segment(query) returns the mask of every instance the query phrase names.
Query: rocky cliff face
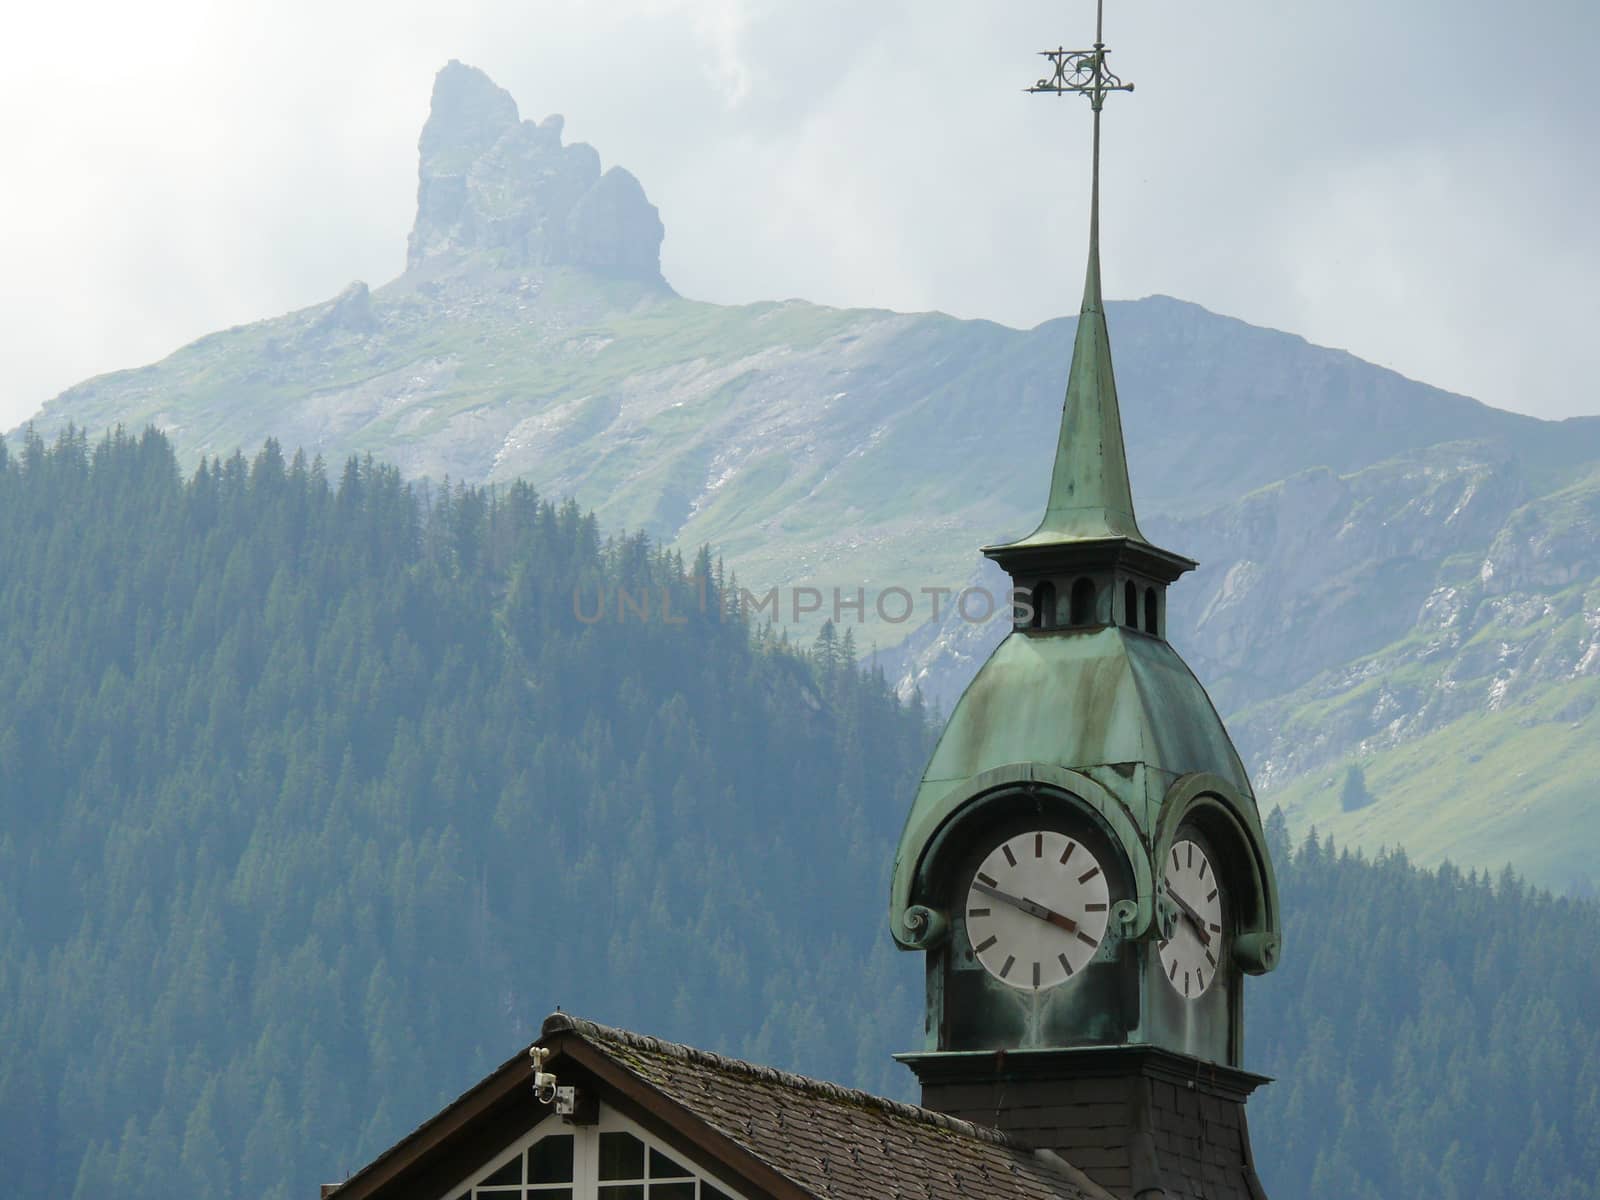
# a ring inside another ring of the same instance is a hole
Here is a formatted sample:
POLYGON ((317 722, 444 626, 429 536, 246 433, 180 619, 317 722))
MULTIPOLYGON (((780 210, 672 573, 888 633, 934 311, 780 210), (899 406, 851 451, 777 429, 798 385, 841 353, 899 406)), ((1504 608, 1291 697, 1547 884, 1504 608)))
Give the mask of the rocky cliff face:
POLYGON ((664 232, 658 213, 633 175, 618 166, 602 172, 598 153, 585 143, 562 145, 563 118, 555 114, 538 123, 521 120, 513 98, 477 69, 452 60, 436 77, 430 114, 420 139, 417 217, 408 243, 407 270, 415 270, 434 260, 480 254, 498 268, 522 268, 567 265, 655 282, 661 282, 659 251, 664 232))
MULTIPOLYGON (((1493 442, 1440 444, 1345 475, 1310 469, 1193 519, 1151 519, 1145 528, 1159 543, 1199 557, 1202 566, 1171 592, 1172 640, 1216 699, 1266 805, 1283 804, 1293 824, 1372 849, 1399 845, 1426 859, 1496 867, 1509 860, 1546 884, 1588 892, 1599 883, 1589 812, 1600 793, 1600 466, 1581 468, 1578 480, 1547 490, 1545 473, 1493 442), (1346 811, 1338 787, 1350 765, 1362 765, 1373 803, 1346 811)), ((972 626, 952 613, 887 656, 885 667, 947 711, 1006 630, 1003 622, 972 626)), ((971 584, 999 590, 1006 580, 990 565, 971 584)))

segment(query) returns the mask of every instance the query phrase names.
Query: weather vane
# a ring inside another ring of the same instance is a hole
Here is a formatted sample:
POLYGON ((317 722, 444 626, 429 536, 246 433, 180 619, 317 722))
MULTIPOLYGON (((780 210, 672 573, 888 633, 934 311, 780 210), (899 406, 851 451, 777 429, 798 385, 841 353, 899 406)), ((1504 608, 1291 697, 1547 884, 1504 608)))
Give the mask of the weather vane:
POLYGON ((1033 93, 1047 92, 1064 95, 1070 92, 1087 96, 1097 117, 1103 106, 1106 93, 1114 91, 1133 92, 1134 84, 1125 84, 1106 67, 1106 48, 1103 39, 1103 0, 1097 0, 1097 19, 1096 40, 1092 50, 1067 50, 1063 48, 1038 52, 1052 62, 1053 72, 1049 77, 1042 78, 1026 90, 1033 93))
POLYGON ((1107 68, 1103 31, 1104 0, 1097 0, 1096 40, 1092 50, 1068 50, 1061 48, 1039 52, 1052 63, 1053 72, 1025 90, 1032 93, 1053 93, 1060 96, 1070 93, 1088 96, 1093 113, 1093 149, 1091 182, 1090 261, 1085 297, 1085 310, 1100 307, 1099 280, 1099 249, 1101 113, 1107 93, 1116 91, 1133 92, 1134 84, 1124 82, 1107 68))

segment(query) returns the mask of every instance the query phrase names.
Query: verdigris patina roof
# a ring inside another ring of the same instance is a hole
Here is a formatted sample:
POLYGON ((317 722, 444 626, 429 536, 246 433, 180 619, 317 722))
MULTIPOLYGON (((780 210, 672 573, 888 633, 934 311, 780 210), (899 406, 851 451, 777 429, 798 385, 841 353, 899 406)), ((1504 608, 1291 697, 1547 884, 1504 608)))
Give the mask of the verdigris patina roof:
POLYGON ((1103 767, 1144 767, 1152 776, 1146 797, 1129 805, 1127 815, 1145 838, 1155 829, 1162 792, 1178 776, 1201 773, 1219 778, 1252 804, 1254 800, 1247 773, 1205 690, 1168 642, 1117 625, 1041 635, 1015 631, 997 649, 959 700, 927 767, 901 839, 895 865, 891 907, 896 917, 910 903, 919 856, 944 822, 973 795, 973 782, 1010 768, 1032 771, 1037 767, 1082 771, 1103 767))
POLYGON ((1130 486, 1111 351, 1101 294, 1098 244, 1092 240, 1083 302, 1080 312, 1046 511, 1036 530, 1013 546, 1058 544, 1120 537, 1147 544, 1138 526, 1130 486))
POLYGON ((1006 763, 1039 762, 1074 768, 1104 764, 1140 762, 1173 775, 1203 770, 1221 776, 1248 795, 1251 789, 1243 766, 1203 686, 1167 642, 1116 625, 1062 635, 1012 634, 1000 645, 961 698, 925 771, 917 807, 942 782, 957 782, 1006 763))

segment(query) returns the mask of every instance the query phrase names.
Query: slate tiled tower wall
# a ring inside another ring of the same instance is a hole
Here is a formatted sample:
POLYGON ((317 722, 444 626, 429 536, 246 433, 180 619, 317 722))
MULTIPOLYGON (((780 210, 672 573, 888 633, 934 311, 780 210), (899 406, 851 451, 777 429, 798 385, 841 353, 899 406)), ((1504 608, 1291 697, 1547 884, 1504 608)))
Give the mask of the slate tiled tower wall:
POLYGON ((1252 1158, 1244 1107, 1247 1094, 1265 1080, 1258 1076, 1222 1067, 1203 1067, 1163 1051, 1071 1052, 1071 1059, 1051 1061, 1037 1056, 984 1056, 959 1067, 943 1056, 906 1056, 923 1081, 923 1105, 954 1117, 994 1127, 1039 1148, 1054 1151, 1114 1195, 1132 1200, 1152 1200, 1158 1196, 1199 1200, 1266 1200, 1252 1158))

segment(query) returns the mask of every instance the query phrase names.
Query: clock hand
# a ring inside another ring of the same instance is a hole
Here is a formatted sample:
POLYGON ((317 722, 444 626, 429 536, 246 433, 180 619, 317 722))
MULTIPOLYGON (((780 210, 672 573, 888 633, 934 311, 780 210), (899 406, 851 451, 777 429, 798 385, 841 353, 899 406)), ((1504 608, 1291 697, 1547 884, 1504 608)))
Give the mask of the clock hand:
POLYGON ((980 881, 974 881, 972 888, 982 893, 1018 909, 1027 914, 1057 926, 1069 933, 1075 933, 1078 928, 1076 921, 1028 899, 1010 895, 980 881))
POLYGON ((1189 919, 1201 941, 1202 945, 1209 945, 1211 940, 1203 919, 1200 915, 1176 890, 1169 887, 1168 894, 1182 911, 1183 915, 1189 919))

